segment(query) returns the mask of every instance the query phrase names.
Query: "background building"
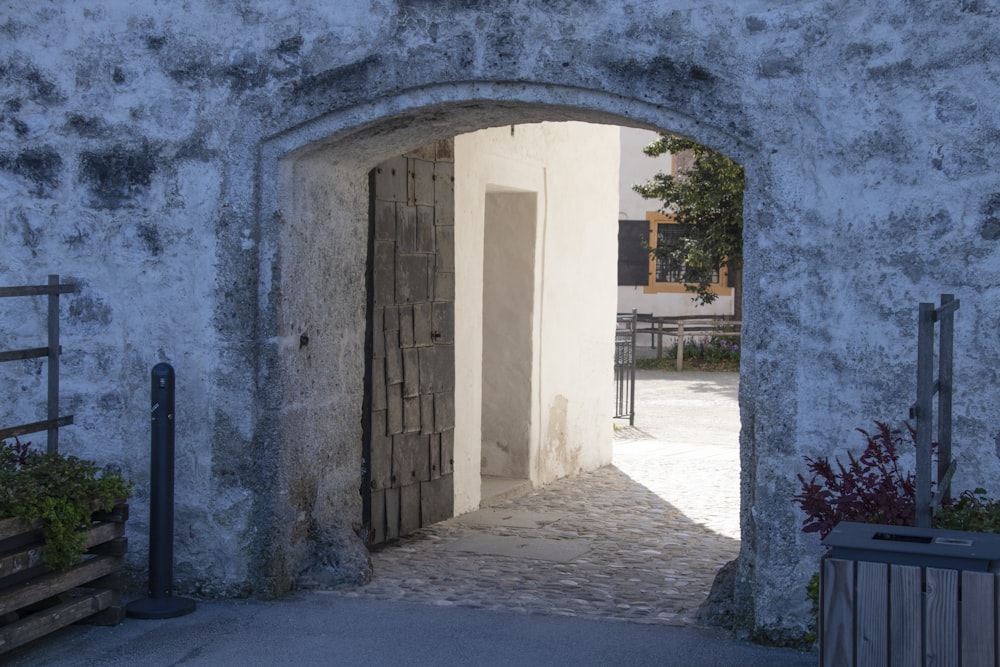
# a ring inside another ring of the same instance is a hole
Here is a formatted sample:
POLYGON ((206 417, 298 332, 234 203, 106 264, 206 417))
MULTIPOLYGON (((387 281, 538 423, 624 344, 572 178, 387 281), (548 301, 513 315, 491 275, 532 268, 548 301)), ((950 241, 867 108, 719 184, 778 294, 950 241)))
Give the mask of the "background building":
POLYGON ((677 281, 676 269, 663 261, 650 256, 649 248, 655 247, 658 235, 671 233, 674 222, 671 216, 660 213, 662 204, 656 200, 644 199, 632 189, 633 185, 647 182, 657 173, 676 174, 678 156, 666 155, 655 158, 644 155, 642 149, 656 140, 658 134, 652 131, 626 127, 621 127, 621 165, 620 169, 618 241, 619 246, 618 297, 618 313, 630 313, 634 307, 638 313, 659 316, 732 316, 734 311, 733 289, 729 284, 725 267, 720 268, 718 286, 712 289, 719 297, 710 304, 699 304, 692 293, 677 281))

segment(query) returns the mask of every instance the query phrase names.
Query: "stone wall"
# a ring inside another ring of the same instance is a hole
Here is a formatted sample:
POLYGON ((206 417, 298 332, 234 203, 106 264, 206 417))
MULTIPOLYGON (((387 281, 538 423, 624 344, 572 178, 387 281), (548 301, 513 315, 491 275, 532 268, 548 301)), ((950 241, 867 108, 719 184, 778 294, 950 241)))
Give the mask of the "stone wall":
MULTIPOLYGON (((963 302, 957 318, 956 415, 957 488, 985 485, 995 491, 1000 464, 1000 348, 995 317, 1000 305, 1000 170, 996 169, 1000 84, 997 80, 999 9, 984 0, 916 0, 906 3, 736 0, 517 2, 390 0, 290 4, 273 0, 155 5, 98 2, 40 3, 14 0, 0 11, 0 284, 39 283, 48 272, 73 276, 81 292, 65 301, 65 399, 78 421, 64 436, 64 450, 118 464, 138 482, 132 557, 141 566, 147 481, 148 371, 161 360, 178 370, 177 567, 181 590, 232 594, 281 592, 320 554, 334 578, 350 579, 364 569, 350 532, 358 507, 354 461, 360 460, 361 349, 364 341, 365 191, 367 169, 402 150, 483 127, 569 119, 667 129, 687 134, 742 161, 747 171, 743 382, 743 551, 736 585, 743 625, 756 635, 782 641, 800 634, 807 614, 801 586, 815 568, 816 540, 797 531, 802 517, 790 500, 803 456, 838 452, 859 442, 852 429, 876 419, 899 420, 913 398, 916 303, 953 291, 963 302)), ((36 414, 44 391, 41 366, 17 362, 0 369, 6 390, 0 421, 25 421, 36 414)), ((41 306, 0 305, 0 338, 14 340, 39 332, 41 306)))

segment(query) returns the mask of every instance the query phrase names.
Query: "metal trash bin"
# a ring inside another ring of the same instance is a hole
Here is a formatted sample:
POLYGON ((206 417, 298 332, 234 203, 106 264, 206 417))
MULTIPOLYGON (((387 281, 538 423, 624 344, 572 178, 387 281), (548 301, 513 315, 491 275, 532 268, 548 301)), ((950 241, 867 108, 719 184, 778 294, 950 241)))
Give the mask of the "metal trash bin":
POLYGON ((1000 535, 948 530, 842 522, 822 542, 830 550, 821 563, 820 646, 822 666, 858 665, 997 664, 998 615, 997 610, 1000 563, 1000 535))
POLYGON ((949 530, 843 522, 831 531, 822 543, 831 549, 828 557, 841 559, 984 572, 1000 572, 1000 535, 949 530))

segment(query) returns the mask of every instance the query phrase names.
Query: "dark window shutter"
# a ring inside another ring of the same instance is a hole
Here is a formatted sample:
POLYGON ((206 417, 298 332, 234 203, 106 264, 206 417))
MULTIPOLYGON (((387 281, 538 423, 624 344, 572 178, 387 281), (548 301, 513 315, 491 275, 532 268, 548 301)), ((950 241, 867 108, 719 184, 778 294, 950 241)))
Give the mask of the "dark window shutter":
POLYGON ((619 220, 618 245, 618 286, 646 286, 649 282, 649 253, 648 249, 649 231, 649 223, 644 220, 619 220))

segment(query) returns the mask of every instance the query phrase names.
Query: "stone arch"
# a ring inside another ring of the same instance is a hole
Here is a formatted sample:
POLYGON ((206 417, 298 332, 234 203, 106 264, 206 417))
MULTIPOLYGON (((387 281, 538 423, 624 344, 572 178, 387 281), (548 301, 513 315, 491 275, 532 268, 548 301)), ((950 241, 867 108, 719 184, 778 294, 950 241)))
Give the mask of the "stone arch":
MULTIPOLYGON (((257 557, 264 565, 256 588, 278 594, 290 586, 297 570, 311 559, 322 558, 315 550, 337 553, 343 578, 363 577, 363 554, 351 531, 361 512, 354 467, 360 459, 363 356, 367 220, 367 171, 382 160, 433 141, 491 126, 547 121, 572 120, 660 129, 685 134, 741 160, 751 173, 758 149, 736 138, 752 134, 748 127, 734 134, 713 123, 704 123, 689 113, 602 91, 537 84, 470 83, 427 87, 329 113, 270 137, 262 143, 258 168, 258 219, 260 244, 259 333, 262 418, 258 430, 259 450, 274 470, 272 493, 259 494, 257 557), (323 347, 315 343, 332 335, 337 342, 323 347)), ((750 517, 755 469, 743 467, 743 516, 750 517)), ((753 550, 744 548, 743 573, 754 572, 753 550)), ((750 523, 744 520, 745 544, 752 544, 750 523)))
MULTIPOLYGON (((640 2, 525 0, 501 5, 467 0, 372 0, 353 3, 188 3, 151 10, 140 2, 110 13, 93 2, 55 3, 46 12, 21 12, 5 33, 3 146, 0 186, 8 197, 3 274, 8 285, 29 282, 40 260, 65 275, 88 276, 86 306, 77 321, 88 353, 80 365, 81 397, 111 379, 80 439, 88 454, 143 471, 144 420, 131 418, 130 398, 144 393, 146 367, 172 357, 197 361, 188 403, 191 448, 178 470, 191 473, 193 494, 177 515, 194 527, 180 546, 178 580, 213 591, 281 590, 304 560, 300 547, 315 530, 294 509, 349 484, 326 450, 306 463, 324 468, 323 484, 292 484, 302 452, 275 444, 290 406, 323 413, 333 406, 298 401, 313 378, 283 375, 281 362, 306 364, 350 357, 350 340, 325 341, 310 311, 297 308, 287 324, 278 317, 293 288, 277 240, 302 231, 281 220, 279 175, 295 170, 335 177, 364 171, 355 158, 376 155, 422 118, 425 130, 453 131, 460 111, 516 117, 604 119, 684 132, 743 161, 748 173, 745 318, 742 407, 745 506, 741 588, 754 590, 744 622, 770 640, 802 635, 809 612, 801 591, 821 550, 814 536, 796 533, 803 516, 791 501, 803 456, 829 455, 848 447, 854 428, 874 418, 900 419, 911 401, 914 304, 953 291, 962 301, 958 338, 968 342, 956 367, 965 396, 956 402, 955 438, 969 445, 955 488, 988 486, 1000 470, 996 445, 1000 411, 995 314, 1000 306, 996 276, 1000 260, 1000 175, 992 152, 1000 119, 995 72, 997 9, 990 3, 830 3, 763 0, 640 2), (156 301, 155 318, 136 306, 156 301)), ((329 300, 356 316, 357 271, 329 286, 329 300)), ((309 196, 349 201, 352 194, 314 177, 309 196)), ((323 222, 347 252, 356 241, 341 219, 323 222)), ((317 258, 305 274, 346 272, 317 258)), ((331 379, 328 395, 351 394, 331 379)))

